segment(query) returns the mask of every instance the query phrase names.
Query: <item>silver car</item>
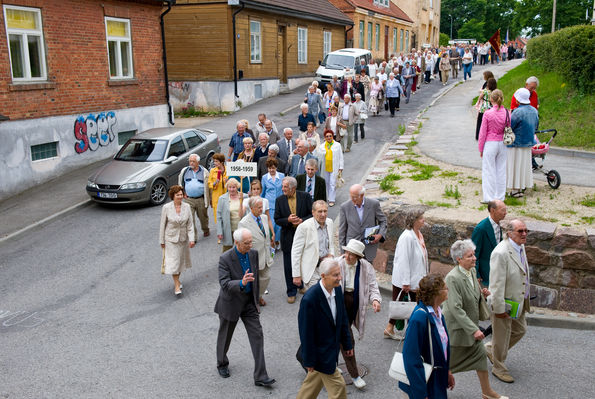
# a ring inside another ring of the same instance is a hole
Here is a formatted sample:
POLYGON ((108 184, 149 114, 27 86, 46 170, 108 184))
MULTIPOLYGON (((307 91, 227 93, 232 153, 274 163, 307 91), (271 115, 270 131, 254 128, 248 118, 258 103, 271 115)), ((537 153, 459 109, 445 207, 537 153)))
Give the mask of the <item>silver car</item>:
POLYGON ((217 135, 205 129, 157 128, 142 132, 129 139, 111 161, 99 169, 89 177, 86 188, 88 194, 92 200, 102 203, 124 204, 146 202, 156 205, 162 204, 167 198, 168 188, 172 185, 177 184, 179 173, 183 167, 188 166, 188 158, 190 154, 198 154, 201 159, 200 164, 208 169, 212 168, 212 156, 221 151, 217 135))

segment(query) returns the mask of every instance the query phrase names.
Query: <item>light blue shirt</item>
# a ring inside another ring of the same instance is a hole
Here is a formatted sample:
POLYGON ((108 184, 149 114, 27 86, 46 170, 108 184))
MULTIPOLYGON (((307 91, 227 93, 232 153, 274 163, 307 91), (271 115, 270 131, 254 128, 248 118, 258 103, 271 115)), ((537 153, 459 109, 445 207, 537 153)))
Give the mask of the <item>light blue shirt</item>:
POLYGON ((198 198, 204 196, 204 177, 202 169, 199 167, 198 171, 196 172, 189 167, 184 174, 184 186, 187 196, 193 198, 198 198))

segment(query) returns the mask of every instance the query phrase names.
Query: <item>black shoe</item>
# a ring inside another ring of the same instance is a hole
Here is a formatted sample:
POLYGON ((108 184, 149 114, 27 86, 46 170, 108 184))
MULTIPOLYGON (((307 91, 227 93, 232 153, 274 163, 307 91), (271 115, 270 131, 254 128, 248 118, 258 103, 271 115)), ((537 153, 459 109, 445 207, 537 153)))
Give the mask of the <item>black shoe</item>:
POLYGON ((229 378, 230 376, 229 370, 227 366, 222 366, 224 367, 219 367, 217 368, 220 376, 224 378, 229 378))
POLYGON ((269 379, 261 380, 255 380, 255 385, 258 386, 267 387, 271 387, 276 381, 276 380, 272 378, 267 378, 269 379))

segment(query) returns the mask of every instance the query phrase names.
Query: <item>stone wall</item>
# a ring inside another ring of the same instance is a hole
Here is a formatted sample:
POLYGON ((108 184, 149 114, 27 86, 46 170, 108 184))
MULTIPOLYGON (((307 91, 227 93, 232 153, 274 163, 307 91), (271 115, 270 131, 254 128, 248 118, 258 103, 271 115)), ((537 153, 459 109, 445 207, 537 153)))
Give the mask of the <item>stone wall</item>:
MULTIPOLYGON (((526 251, 530 266, 531 284, 531 295, 537 297, 531 301, 534 306, 592 314, 595 313, 595 228, 579 229, 558 226, 548 223, 525 220, 527 227, 530 231, 527 238, 526 251)), ((450 257, 450 246, 455 240, 470 238, 475 225, 465 221, 449 220, 442 217, 432 216, 430 211, 425 214, 426 225, 422 230, 431 263, 431 270, 446 274, 452 267, 453 263, 450 257)), ((379 197, 388 220, 388 228, 386 240, 381 246, 374 265, 378 271, 391 274, 396 243, 405 226, 405 215, 413 206, 384 197, 379 197)))

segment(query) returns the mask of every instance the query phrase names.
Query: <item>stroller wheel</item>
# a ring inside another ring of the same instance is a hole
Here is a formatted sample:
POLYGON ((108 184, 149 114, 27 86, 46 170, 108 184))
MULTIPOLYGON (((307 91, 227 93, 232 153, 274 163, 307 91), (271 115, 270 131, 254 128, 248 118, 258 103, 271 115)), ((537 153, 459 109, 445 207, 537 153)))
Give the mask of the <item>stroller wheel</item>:
POLYGON ((547 181, 549 185, 552 189, 556 189, 560 186, 561 180, 560 176, 558 172, 554 170, 550 170, 547 174, 547 181))

